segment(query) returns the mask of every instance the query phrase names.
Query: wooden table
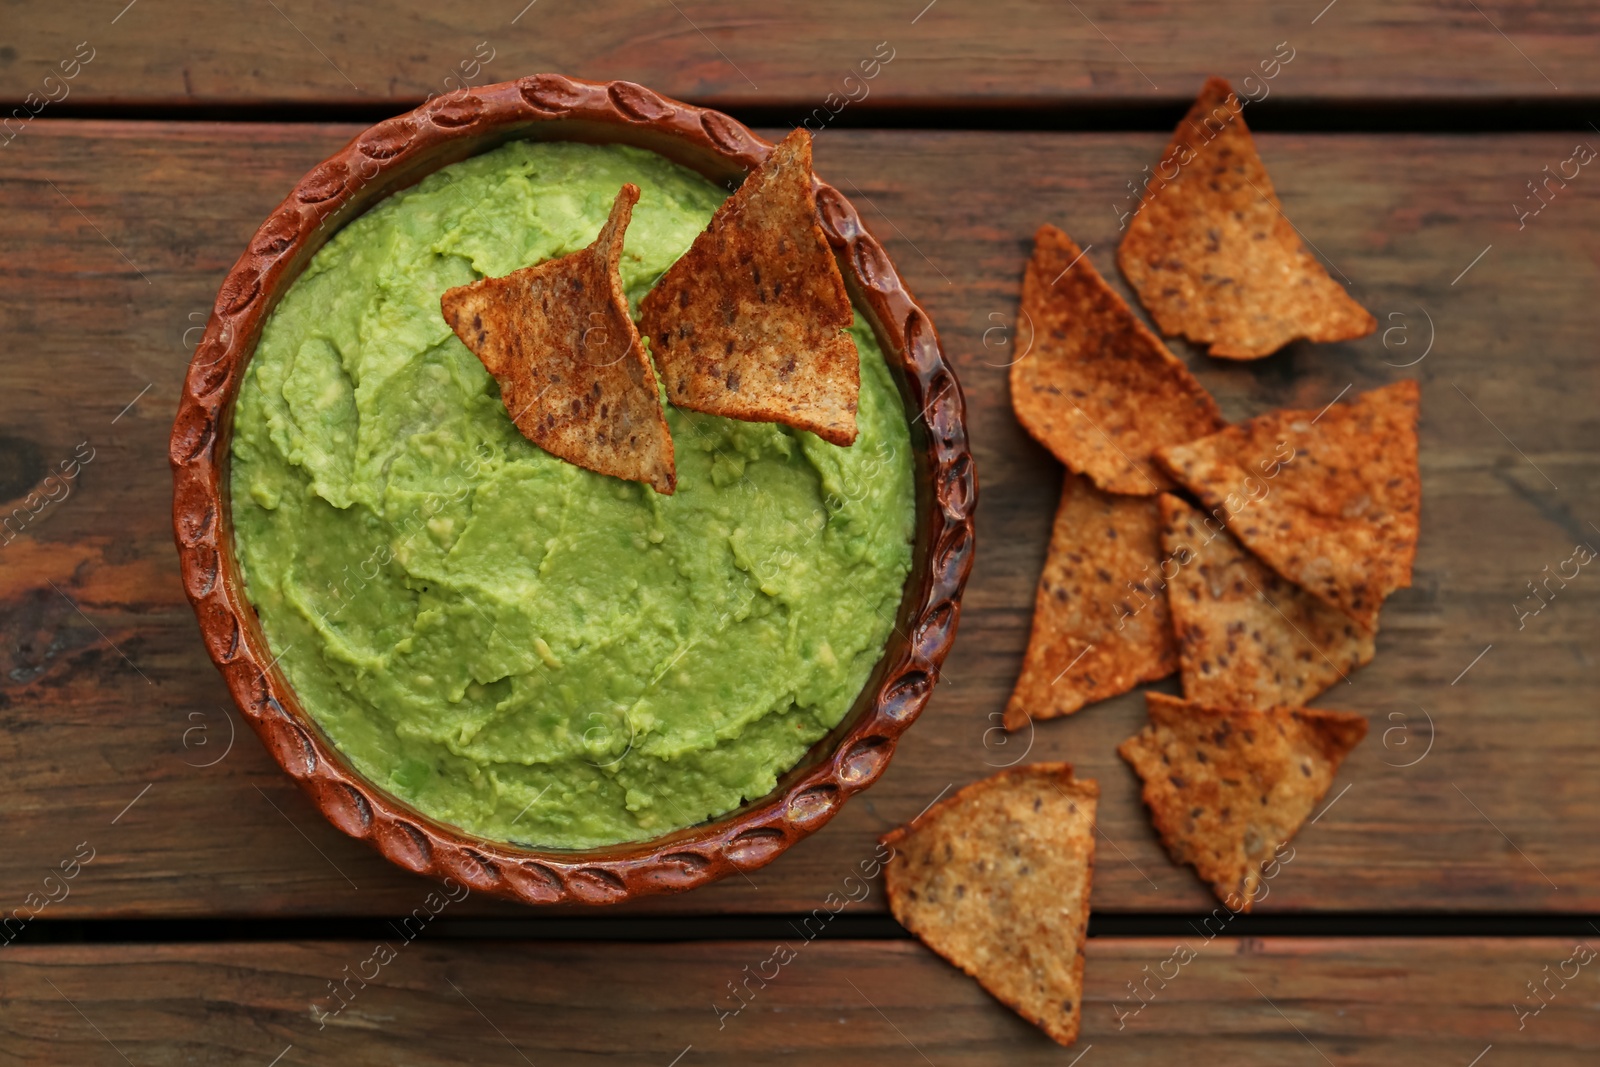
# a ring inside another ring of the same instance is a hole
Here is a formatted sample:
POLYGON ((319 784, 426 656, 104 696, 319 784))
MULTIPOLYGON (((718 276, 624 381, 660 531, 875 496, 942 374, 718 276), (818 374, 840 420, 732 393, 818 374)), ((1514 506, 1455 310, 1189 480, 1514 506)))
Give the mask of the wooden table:
POLYGON ((1600 1041, 1600 960, 1559 984, 1578 943, 1600 943, 1600 576, 1583 571, 1534 617, 1517 618, 1534 582, 1600 535, 1600 173, 1584 170, 1520 225, 1514 206, 1581 141, 1600 146, 1600 14, 1591 4, 1530 2, 1048 3, 1023 0, 785 4, 692 0, 639 5, 514 0, 453 15, 455 5, 74 1, 14 15, 0 52, 3 110, 38 108, 63 60, 77 72, 0 150, 0 495, 12 509, 65 459, 88 457, 74 483, 0 546, 0 811, 6 818, 0 913, 52 898, 0 951, 0 1063, 567 1063, 1037 1063, 1440 1064, 1593 1064, 1600 1041), (636 80, 780 132, 807 117, 873 56, 892 56, 817 137, 817 170, 854 199, 938 324, 966 391, 981 485, 979 548, 955 650, 931 704, 878 786, 770 868, 687 895, 605 912, 539 912, 469 896, 409 944, 392 927, 433 889, 327 825, 244 729, 202 648, 175 570, 166 443, 180 379, 221 276, 261 219, 301 174, 367 123, 450 88, 547 70, 636 80), (1135 693, 1006 741, 994 727, 1020 662, 1060 470, 1011 418, 1005 383, 1021 269, 1039 222, 1063 225, 1109 279, 1126 195, 1207 73, 1242 79, 1292 50, 1246 111, 1289 216, 1381 323, 1373 337, 1230 366, 1177 346, 1233 420, 1414 376, 1422 382, 1423 529, 1414 584, 1386 606, 1375 661, 1317 703, 1365 712, 1373 726, 1261 909, 1207 941, 1197 921, 1215 902, 1158 847, 1115 746, 1143 719, 1135 693), (1057 1049, 892 924, 877 888, 808 943, 793 928, 872 852, 874 839, 946 790, 1017 759, 1067 758, 1104 789, 1082 1040, 1057 1049), (360 968, 381 941, 401 950, 341 1013, 319 1024, 333 982, 360 968), (736 1016, 729 991, 784 940, 798 956, 736 1016), (1130 988, 1183 942, 1197 957, 1141 1008, 1130 988), (45 876, 93 851, 69 883, 45 876))

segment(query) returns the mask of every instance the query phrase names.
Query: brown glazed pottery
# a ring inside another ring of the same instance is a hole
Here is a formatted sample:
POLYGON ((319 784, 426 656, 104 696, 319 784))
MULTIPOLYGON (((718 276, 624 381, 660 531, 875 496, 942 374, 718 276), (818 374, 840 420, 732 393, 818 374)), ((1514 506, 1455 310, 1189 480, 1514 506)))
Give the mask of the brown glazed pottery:
POLYGON ((455 92, 371 127, 309 173, 262 225, 225 279, 187 375, 169 446, 175 481, 174 524, 183 580, 207 648, 240 708, 278 763, 308 792, 331 823, 410 871, 460 880, 475 890, 535 903, 608 904, 650 894, 681 891, 767 863, 827 822, 847 799, 882 775, 899 737, 923 710, 956 631, 960 596, 973 559, 976 476, 967 441, 963 397, 928 316, 907 291, 888 256, 843 195, 815 178, 819 217, 858 307, 870 318, 911 412, 918 514, 913 561, 897 622, 884 656, 850 713, 768 794, 723 817, 643 842, 580 851, 528 848, 480 839, 423 815, 359 777, 304 710, 273 657, 245 591, 234 549, 227 489, 232 407, 264 322, 284 292, 337 229, 380 199, 449 164, 519 138, 631 144, 653 150, 726 185, 763 161, 771 146, 725 114, 678 103, 630 82, 595 83, 542 73, 513 82, 455 92))

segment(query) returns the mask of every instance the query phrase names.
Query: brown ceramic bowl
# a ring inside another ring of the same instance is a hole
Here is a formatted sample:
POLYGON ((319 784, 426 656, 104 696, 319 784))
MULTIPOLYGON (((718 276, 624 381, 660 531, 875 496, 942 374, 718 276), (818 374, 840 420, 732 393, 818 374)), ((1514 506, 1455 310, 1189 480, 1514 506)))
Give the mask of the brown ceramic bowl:
POLYGON ((205 333, 189 368, 169 447, 175 478, 174 523, 183 579, 205 642, 239 707, 279 764, 304 787, 331 823, 410 871, 460 879, 473 889, 535 903, 612 903, 650 894, 680 891, 763 865, 831 819, 846 799, 881 776, 900 736, 925 706, 955 633, 961 592, 973 558, 974 469, 966 438, 963 397, 928 316, 910 296, 888 257, 843 195, 816 181, 819 217, 857 305, 870 319, 899 383, 912 426, 917 492, 917 530, 912 565, 897 623, 883 657, 850 713, 764 796, 718 819, 641 842, 588 850, 531 849, 480 839, 417 812, 357 774, 306 713, 272 655, 244 588, 233 546, 227 485, 233 404, 265 319, 314 255, 339 227, 375 203, 444 166, 518 138, 620 143, 652 149, 720 183, 741 177, 765 158, 771 147, 729 116, 672 101, 631 82, 596 83, 544 74, 433 99, 416 110, 371 127, 309 173, 261 226, 222 284, 205 333))

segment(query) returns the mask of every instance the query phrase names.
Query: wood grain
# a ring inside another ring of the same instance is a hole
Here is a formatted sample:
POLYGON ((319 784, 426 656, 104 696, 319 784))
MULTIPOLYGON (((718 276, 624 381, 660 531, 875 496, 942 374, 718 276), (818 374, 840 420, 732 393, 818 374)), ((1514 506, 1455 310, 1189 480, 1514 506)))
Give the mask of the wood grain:
MULTIPOLYGON (((1594 717, 1600 578, 1586 570, 1519 630, 1513 606, 1582 539, 1600 546, 1596 315, 1600 262, 1600 179, 1585 171, 1521 230, 1509 205, 1528 181, 1571 155, 1572 136, 1281 136, 1259 138, 1287 213, 1390 332, 1345 345, 1294 348, 1251 366, 1228 366, 1180 349, 1232 420, 1281 405, 1309 407, 1410 374, 1422 379, 1423 532, 1414 584, 1385 608, 1376 661, 1318 702, 1368 713, 1373 733, 1339 774, 1336 803, 1296 840, 1296 853, 1260 909, 1590 911, 1600 908, 1600 861, 1592 831, 1600 817, 1600 730, 1594 717)), ((83 440, 95 450, 65 498, 42 509, 0 552, 0 806, 12 820, 0 882, 0 912, 16 907, 85 840, 97 854, 44 916, 386 914, 408 912, 430 888, 325 825, 232 714, 177 581, 165 446, 179 380, 220 277, 261 219, 302 173, 354 133, 354 127, 38 121, 10 148, 0 188, 0 334, 7 344, 0 402, 0 479, 11 509, 83 440)), ((1020 663, 1060 468, 1019 430, 1009 411, 1003 366, 1026 341, 1014 324, 1017 288, 1034 227, 1048 219, 1069 230, 1113 284, 1118 198, 1166 141, 1162 135, 835 132, 818 140, 817 170, 854 199, 938 324, 966 387, 981 488, 978 553, 955 650, 937 694, 880 784, 773 866, 649 908, 697 912, 811 910, 872 854, 875 836, 914 815, 943 791, 1015 759, 1067 759, 1103 786, 1095 908, 1102 911, 1209 908, 1200 884, 1161 853, 1114 746, 1142 722, 1141 699, 1129 694, 1001 743, 997 719, 1020 663)), ((461 914, 509 909, 473 898, 461 914)))
POLYGON ((13 1064, 146 1064, 482 1064, 635 1062, 659 1065, 796 1063, 1067 1064, 1077 1055, 1121 1065, 1215 1064, 1466 1065, 1493 1045, 1483 1064, 1574 1065, 1591 1063, 1600 1028, 1592 1002, 1593 962, 1564 988, 1551 979, 1544 1008, 1519 1028, 1514 1004, 1539 1005, 1524 983, 1541 981, 1574 957, 1574 942, 1561 940, 1187 939, 1188 957, 1167 939, 1096 939, 1087 945, 1083 1034, 1070 1050, 1058 1047, 916 942, 830 942, 823 936, 810 943, 796 937, 782 956, 767 942, 708 942, 680 945, 389 942, 392 961, 365 942, 12 948, 0 973, 0 1031, 13 1064))
POLYGON ((71 105, 412 102, 453 88, 467 71, 479 85, 548 70, 597 80, 626 77, 692 103, 792 107, 796 124, 814 110, 955 104, 1065 106, 1094 101, 1187 103, 1207 75, 1273 77, 1251 93, 1281 100, 1570 99, 1600 92, 1600 71, 1591 60, 1600 44, 1600 14, 1580 0, 1508 0, 1479 6, 1467 0, 1407 0, 1386 4, 1225 0, 1201 5, 1152 0, 1064 4, 1033 0, 774 3, 704 0, 660 4, 527 2, 460 6, 408 0, 382 5, 279 0, 275 3, 221 6, 199 0, 100 5, 75 1, 36 8, 10 26, 0 57, 0 100, 21 106, 29 93, 60 98, 60 84, 43 82, 87 40, 94 57, 65 88, 71 105), (861 62, 892 55, 871 81, 860 82, 861 62))

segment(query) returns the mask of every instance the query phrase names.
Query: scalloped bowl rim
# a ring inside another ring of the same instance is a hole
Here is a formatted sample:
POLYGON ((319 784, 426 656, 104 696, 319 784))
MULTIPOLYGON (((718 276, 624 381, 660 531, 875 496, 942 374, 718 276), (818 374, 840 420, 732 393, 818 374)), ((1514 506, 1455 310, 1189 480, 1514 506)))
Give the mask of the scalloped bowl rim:
POLYGON ((356 772, 302 707, 269 651, 234 557, 227 487, 228 449, 234 400, 264 320, 313 255, 343 223, 435 170, 518 137, 633 144, 652 149, 717 181, 743 176, 772 146, 721 112, 681 104, 628 81, 596 83, 549 73, 449 94, 368 128, 308 173, 264 222, 223 282, 203 337, 191 360, 169 446, 174 476, 174 527, 182 575, 207 648, 242 712, 280 766, 304 788, 330 822, 406 869, 438 878, 454 877, 475 890, 537 904, 601 904, 684 890, 764 865, 827 822, 850 796, 878 780, 902 734, 924 708, 955 634, 961 594, 972 562, 976 475, 966 436, 964 398, 933 327, 847 199, 815 177, 819 218, 857 304, 880 339, 912 420, 917 496, 915 551, 896 626, 876 667, 851 709, 769 793, 720 817, 647 840, 584 850, 527 847, 481 838, 419 812, 356 772))

